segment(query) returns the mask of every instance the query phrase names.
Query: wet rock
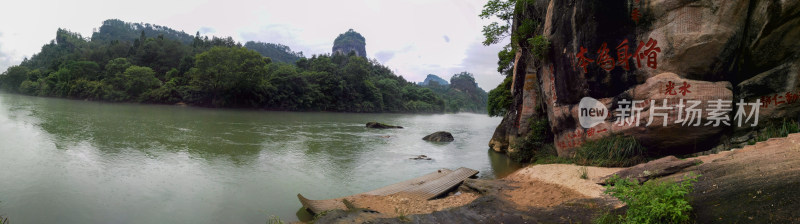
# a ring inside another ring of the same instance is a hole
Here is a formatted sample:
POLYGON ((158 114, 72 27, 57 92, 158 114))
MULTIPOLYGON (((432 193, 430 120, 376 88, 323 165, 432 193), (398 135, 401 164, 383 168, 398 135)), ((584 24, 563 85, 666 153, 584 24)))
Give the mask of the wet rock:
POLYGON ((385 129, 396 128, 401 129, 404 127, 400 126, 389 125, 377 122, 369 122, 365 124, 367 128, 385 129))
POLYGON ((423 140, 437 142, 450 142, 454 141, 454 138, 451 133, 443 131, 440 131, 433 133, 424 137, 423 140))
POLYGON ((410 158, 408 159, 415 160, 432 160, 432 158, 430 158, 425 155, 418 155, 420 156, 410 158))

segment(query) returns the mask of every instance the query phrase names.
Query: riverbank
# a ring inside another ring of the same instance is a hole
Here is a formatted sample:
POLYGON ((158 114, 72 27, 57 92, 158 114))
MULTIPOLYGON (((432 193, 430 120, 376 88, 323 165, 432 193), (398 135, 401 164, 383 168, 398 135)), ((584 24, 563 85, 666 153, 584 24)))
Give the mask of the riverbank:
MULTIPOLYGON (((724 221, 731 222, 746 220, 758 222, 800 222, 800 217, 792 212, 800 208, 800 200, 793 196, 800 185, 800 134, 793 134, 783 138, 776 138, 739 149, 685 159, 661 159, 627 168, 586 167, 568 164, 533 165, 523 168, 504 178, 492 180, 466 180, 453 195, 477 194, 474 199, 460 206, 446 207, 431 213, 413 215, 393 213, 370 213, 365 210, 341 211, 330 211, 314 223, 359 223, 368 221, 374 223, 487 223, 534 223, 541 222, 564 223, 592 223, 596 217, 609 211, 620 212, 625 205, 617 199, 603 193, 604 187, 598 184, 602 178, 615 173, 626 173, 637 177, 648 176, 659 181, 679 181, 688 175, 700 175, 689 200, 693 208, 692 219, 700 223, 724 221), (686 161, 692 162, 687 168, 686 161)), ((453 200, 446 196, 442 201, 453 200)))
POLYGON ((515 219, 522 216, 524 220, 556 220, 562 218, 583 220, 587 215, 600 210, 605 210, 622 207, 622 203, 611 197, 603 194, 603 188, 592 180, 617 172, 623 168, 588 167, 569 164, 545 164, 525 167, 503 178, 492 180, 470 179, 464 182, 461 186, 446 197, 434 200, 424 201, 412 200, 399 195, 392 195, 385 197, 373 196, 354 200, 355 209, 330 211, 321 214, 314 223, 346 223, 410 221, 419 218, 435 222, 444 223, 465 221, 474 223, 474 219, 462 220, 462 218, 475 218, 479 220, 506 220, 516 223, 515 219), (584 167, 587 172, 585 178, 582 178, 584 167))

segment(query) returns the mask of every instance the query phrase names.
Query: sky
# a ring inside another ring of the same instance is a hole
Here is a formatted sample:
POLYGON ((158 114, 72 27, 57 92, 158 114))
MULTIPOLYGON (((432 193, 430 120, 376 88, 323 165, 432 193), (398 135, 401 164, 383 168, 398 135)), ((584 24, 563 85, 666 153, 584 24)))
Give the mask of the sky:
POLYGON ((497 54, 505 43, 483 46, 482 26, 492 22, 478 18, 482 8, 487 0, 349 0, 324 1, 296 0, 264 1, 242 0, 211 1, 207 0, 137 0, 133 1, 97 0, 74 1, 54 0, 26 0, 22 1, 5 1, 1 3, 0 24, 0 71, 4 71, 10 66, 19 64, 23 59, 39 52, 42 46, 55 38, 56 30, 62 28, 90 37, 94 29, 98 29, 104 20, 116 18, 128 22, 139 22, 165 26, 192 34, 199 31, 201 35, 231 37, 238 42, 255 41, 284 44, 296 51, 301 51, 307 56, 330 53, 334 38, 352 28, 366 38, 367 57, 376 59, 409 81, 420 82, 429 74, 435 74, 447 80, 454 74, 467 71, 473 74, 480 87, 487 91, 497 86, 504 78, 496 70, 497 54))

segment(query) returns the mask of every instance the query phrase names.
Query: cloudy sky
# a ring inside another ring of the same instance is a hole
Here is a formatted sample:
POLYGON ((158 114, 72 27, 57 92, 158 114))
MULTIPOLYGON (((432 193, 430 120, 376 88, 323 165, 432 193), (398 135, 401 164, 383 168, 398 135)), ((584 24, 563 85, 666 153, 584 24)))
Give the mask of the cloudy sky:
POLYGON ((116 18, 128 22, 141 22, 166 26, 192 34, 199 31, 204 35, 225 37, 230 36, 242 43, 250 40, 284 44, 307 55, 330 53, 334 37, 352 28, 366 37, 368 57, 377 59, 410 81, 422 81, 427 74, 436 74, 446 79, 461 71, 468 71, 474 74, 480 87, 488 91, 501 82, 503 77, 496 72, 497 53, 503 45, 482 46, 481 27, 491 21, 479 19, 478 15, 487 0, 345 0, 327 1, 291 0, 259 1, 237 0, 214 1, 204 0, 180 0, 176 1, 156 0, 115 1, 107 0, 72 1, 54 0, 25 0, 0 3, 4 10, 0 17, 0 71, 5 71, 8 66, 14 65, 38 52, 43 45, 54 39, 57 28, 64 28, 88 37, 106 19, 116 18))

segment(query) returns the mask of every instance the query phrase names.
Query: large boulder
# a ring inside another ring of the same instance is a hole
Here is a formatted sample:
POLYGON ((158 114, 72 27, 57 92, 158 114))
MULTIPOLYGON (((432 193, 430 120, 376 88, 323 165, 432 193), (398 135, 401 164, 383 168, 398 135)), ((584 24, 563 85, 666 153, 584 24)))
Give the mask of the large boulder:
POLYGON ((529 133, 529 121, 547 117, 554 136, 553 141, 559 156, 572 156, 583 143, 614 135, 633 136, 654 155, 679 155, 705 151, 721 147, 741 147, 754 137, 755 132, 765 128, 772 122, 800 119, 800 41, 800 1, 734 0, 682 1, 665 0, 643 1, 576 1, 534 0, 517 6, 513 30, 534 30, 530 33, 512 33, 517 36, 511 44, 517 47, 512 76, 512 104, 489 144, 494 151, 513 151, 513 140, 529 133), (595 126, 585 127, 581 125, 579 104, 585 96, 595 99, 607 108, 606 119, 595 126), (619 123, 617 110, 622 109, 626 102, 638 102, 637 107, 642 109, 639 118, 631 118, 629 123, 619 123), (526 39, 541 35, 550 41, 549 51, 540 58, 531 53, 532 46, 526 39), (690 101, 699 101, 700 118, 696 126, 678 119, 678 114, 685 115, 690 101), (719 123, 711 119, 715 100, 722 100, 723 108, 718 115, 728 119, 719 123), (745 105, 746 119, 736 119, 739 99, 751 104, 745 105), (759 113, 747 120, 754 106, 759 113), (525 24, 540 24, 530 28, 520 29, 525 24))
POLYGON ((424 137, 423 140, 437 142, 450 142, 454 141, 454 138, 451 133, 443 131, 440 131, 433 133, 424 137))

